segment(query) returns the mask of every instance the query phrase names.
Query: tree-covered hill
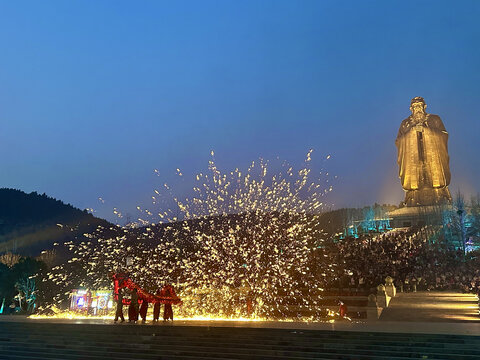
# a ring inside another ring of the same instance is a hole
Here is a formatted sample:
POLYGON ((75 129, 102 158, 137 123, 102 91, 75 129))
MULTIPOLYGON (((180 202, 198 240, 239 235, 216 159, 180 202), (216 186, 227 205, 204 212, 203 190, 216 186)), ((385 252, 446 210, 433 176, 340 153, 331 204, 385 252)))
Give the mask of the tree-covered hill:
POLYGON ((41 195, 35 192, 28 194, 20 190, 0 188, 0 254, 11 251, 26 255, 36 255, 43 250, 52 248, 54 243, 63 243, 67 241, 76 240, 84 234, 94 231, 99 226, 108 227, 112 226, 107 221, 97 218, 85 211, 79 209, 43 194, 41 195))
MULTIPOLYGON (((46 195, 33 192, 29 194, 17 189, 0 188, 0 253, 13 252, 23 255, 37 255, 43 250, 51 249, 54 243, 62 243, 70 241, 78 242, 85 239, 84 234, 92 234, 96 237, 106 238, 120 235, 127 235, 129 242, 134 243, 143 238, 142 234, 147 227, 127 230, 116 227, 105 220, 97 218, 86 211, 81 210, 46 195)), ((318 227, 331 236, 338 232, 342 232, 351 222, 363 219, 367 208, 361 209, 340 209, 323 213, 318 219, 318 227)), ((149 227, 151 232, 150 237, 164 241, 174 241, 169 238, 170 232, 164 233, 167 227, 182 227, 181 222, 174 224, 163 224, 149 227)), ((376 217, 381 215, 376 212, 384 213, 392 208, 385 205, 381 206, 377 204, 370 209, 376 217)), ((203 220, 189 220, 191 226, 202 228, 203 220)), ((184 238, 179 228, 179 233, 174 236, 179 239, 184 238)), ((225 219, 218 218, 214 222, 221 222, 225 219)), ((240 215, 229 215, 234 218, 240 215)))

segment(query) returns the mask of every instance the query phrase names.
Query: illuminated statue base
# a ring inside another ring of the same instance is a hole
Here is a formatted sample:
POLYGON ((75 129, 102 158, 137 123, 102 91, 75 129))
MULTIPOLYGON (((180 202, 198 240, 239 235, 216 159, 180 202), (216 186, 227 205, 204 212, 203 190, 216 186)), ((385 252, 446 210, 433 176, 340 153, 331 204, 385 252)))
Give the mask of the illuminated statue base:
POLYGON ((443 225, 443 212, 451 206, 447 204, 445 205, 419 206, 410 206, 404 207, 391 211, 387 215, 390 219, 390 226, 393 228, 418 227, 429 225, 443 225))
POLYGON ((435 206, 447 204, 451 202, 451 196, 447 186, 442 188, 427 188, 415 190, 410 190, 406 192, 405 202, 404 202, 407 207, 416 207, 435 206))

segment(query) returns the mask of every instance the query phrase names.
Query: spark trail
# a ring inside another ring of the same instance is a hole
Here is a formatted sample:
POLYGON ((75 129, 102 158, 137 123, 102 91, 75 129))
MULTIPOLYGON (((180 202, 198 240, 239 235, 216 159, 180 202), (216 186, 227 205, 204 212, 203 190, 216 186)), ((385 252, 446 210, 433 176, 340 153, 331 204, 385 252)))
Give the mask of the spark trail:
MULTIPOLYGON (((292 316, 293 308, 313 312, 320 285, 319 276, 324 273, 315 260, 315 251, 321 243, 323 235, 318 223, 318 217, 324 206, 325 195, 332 191, 332 186, 321 185, 326 181, 312 176, 310 166, 313 151, 309 151, 303 168, 296 171, 286 163, 276 172, 270 170, 267 161, 261 160, 254 162, 244 171, 237 169, 223 174, 216 165, 213 153, 206 173, 197 174, 193 197, 180 200, 166 183, 162 191, 156 190, 153 200, 157 205, 160 198, 171 197, 176 205, 173 209, 157 211, 161 220, 153 226, 149 220, 139 219, 142 224, 151 224, 135 229, 100 229, 94 234, 84 234, 89 239, 78 244, 70 243, 66 244, 73 257, 67 263, 53 269, 48 275, 51 282, 61 289, 54 299, 59 302, 72 287, 81 285, 91 288, 110 287, 108 273, 119 269, 129 256, 133 263, 128 269, 133 280, 151 292, 166 282, 174 283, 184 303, 180 311, 182 316, 211 316, 227 318, 249 316, 264 318, 286 318, 292 316)), ((153 211, 140 209, 147 218, 153 216, 153 211)), ((177 169, 178 176, 184 175, 177 169)))

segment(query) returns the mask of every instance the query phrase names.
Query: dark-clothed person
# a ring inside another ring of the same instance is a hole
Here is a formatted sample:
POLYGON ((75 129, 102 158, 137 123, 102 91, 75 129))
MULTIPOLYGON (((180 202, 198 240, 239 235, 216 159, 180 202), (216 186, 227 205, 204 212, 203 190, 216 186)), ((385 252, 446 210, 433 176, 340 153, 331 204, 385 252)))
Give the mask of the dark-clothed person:
MULTIPOLYGON (((161 303, 158 302, 154 304, 153 313, 153 319, 154 321, 158 321, 159 319, 160 309, 161 307, 161 303)), ((156 295, 159 296, 160 294, 160 290, 157 290, 156 295)))
POLYGON ((169 300, 165 302, 164 309, 164 313, 163 317, 164 321, 171 320, 173 321, 173 312, 172 305, 178 298, 175 293, 173 286, 169 284, 167 284, 162 288, 161 292, 161 296, 165 298, 168 298, 169 300))
POLYGON ((134 322, 138 321, 138 298, 137 289, 135 288, 132 293, 131 297, 131 301, 130 303, 128 313, 129 311, 129 322, 135 321, 134 322))
POLYGON ((148 309, 148 302, 144 299, 140 307, 139 313, 142 319, 142 322, 145 322, 146 320, 147 313, 148 309))
POLYGON ((114 321, 117 322, 119 317, 121 319, 121 323, 125 321, 123 313, 123 295, 121 291, 118 292, 117 301, 116 312, 114 321))
POLYGON ((164 317, 163 315, 164 321, 170 320, 169 319, 173 321, 173 313, 172 304, 168 303, 166 303, 164 309, 164 317))

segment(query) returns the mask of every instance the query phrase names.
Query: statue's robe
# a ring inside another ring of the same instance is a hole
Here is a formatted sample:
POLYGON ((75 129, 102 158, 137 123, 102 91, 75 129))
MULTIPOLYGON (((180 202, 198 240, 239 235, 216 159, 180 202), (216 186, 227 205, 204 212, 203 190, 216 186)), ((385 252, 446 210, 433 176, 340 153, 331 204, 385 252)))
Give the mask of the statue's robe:
POLYGON ((450 176, 448 149, 448 134, 439 116, 430 114, 426 114, 425 120, 419 123, 411 116, 402 121, 397 137, 396 142, 398 153, 399 176, 401 180, 402 186, 407 193, 405 204, 410 205, 431 205, 440 203, 452 199, 447 187, 450 182, 450 176))

